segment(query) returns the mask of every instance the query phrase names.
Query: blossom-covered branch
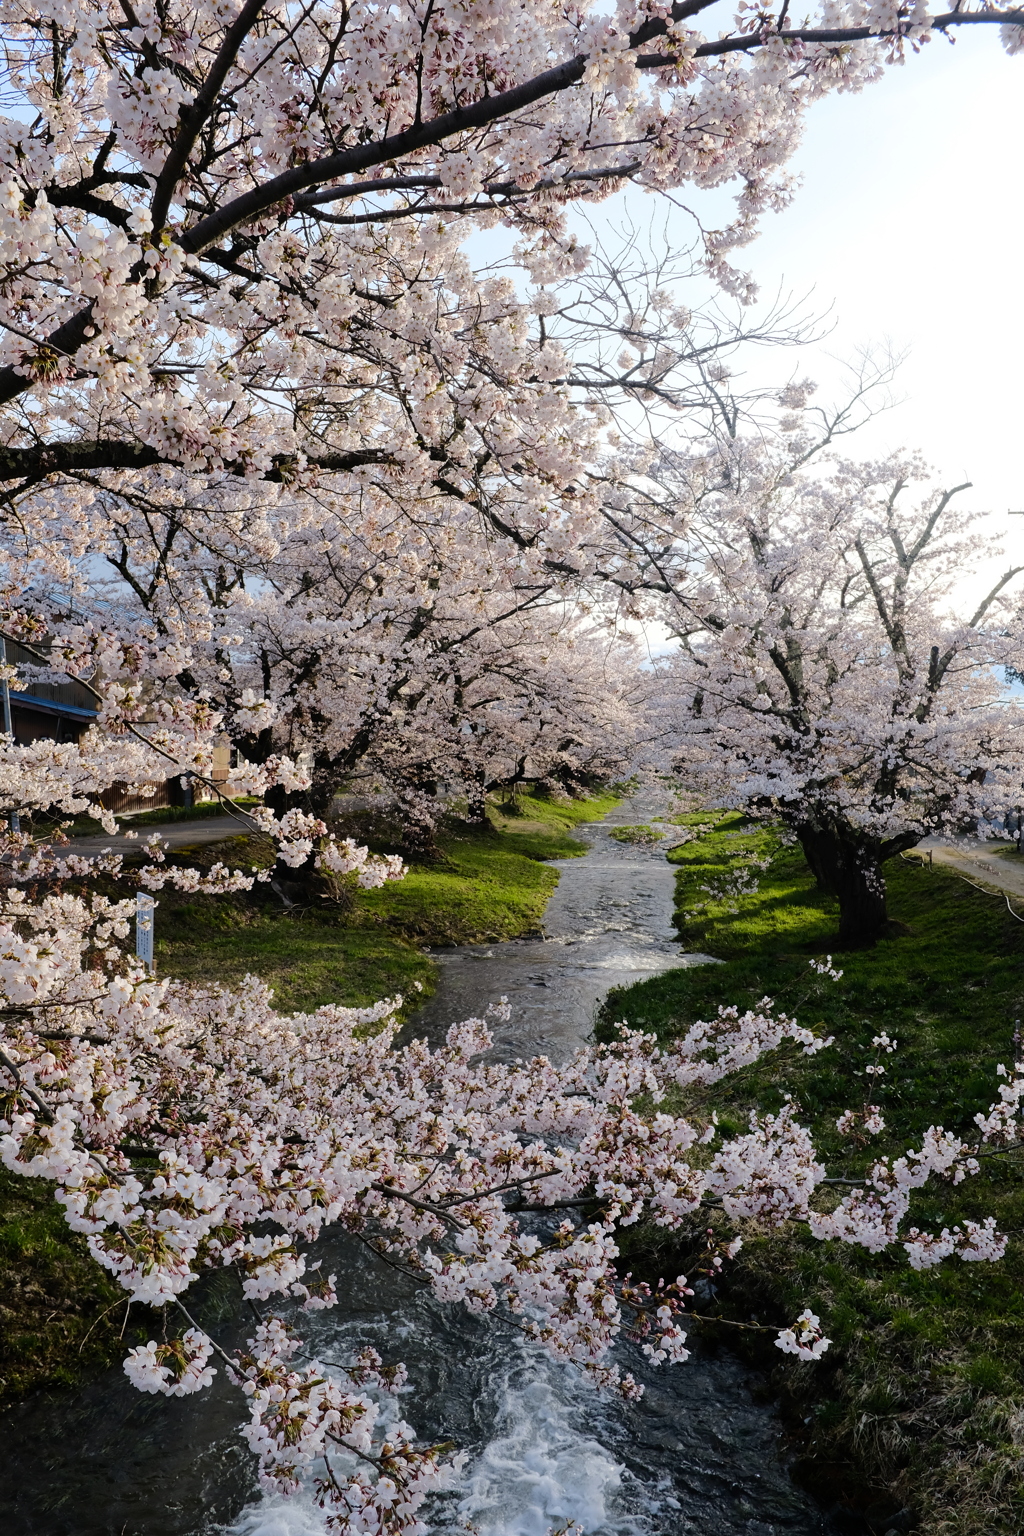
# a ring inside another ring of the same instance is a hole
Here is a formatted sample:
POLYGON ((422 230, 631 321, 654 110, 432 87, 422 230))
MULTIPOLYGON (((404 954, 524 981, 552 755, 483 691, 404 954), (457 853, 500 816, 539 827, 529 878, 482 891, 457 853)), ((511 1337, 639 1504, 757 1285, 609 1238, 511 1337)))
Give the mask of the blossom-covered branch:
MULTIPOLYGON (((0 910, 0 1080, 4 1093, 0 1151, 11 1172, 51 1180, 71 1226, 132 1298, 152 1305, 177 1304, 209 1267, 233 1267, 253 1300, 292 1296, 311 1311, 337 1302, 334 1278, 309 1267, 309 1247, 328 1226, 340 1225, 423 1278, 442 1299, 506 1317, 553 1354, 631 1396, 640 1389, 606 1359, 615 1338, 625 1329, 655 1362, 686 1359, 686 1278, 650 1290, 616 1274, 616 1229, 646 1217, 676 1230, 709 1201, 731 1222, 807 1223, 813 1233, 877 1248, 900 1242, 918 1267, 953 1253, 968 1261, 999 1258, 1006 1242, 987 1221, 929 1235, 910 1225, 913 1192, 936 1178, 958 1181, 977 1170, 981 1148, 1019 1145, 1024 1073, 1019 1068, 969 1144, 937 1127, 905 1158, 878 1161, 863 1186, 834 1204, 827 1172, 791 1104, 776 1115, 753 1115, 747 1133, 725 1136, 701 1105, 709 1088, 787 1042, 812 1056, 829 1044, 764 1002, 747 1013, 725 1008, 664 1051, 651 1038, 623 1029, 616 1044, 581 1049, 560 1067, 543 1058, 500 1065, 489 1058, 490 1030, 481 1018, 452 1026, 443 1046, 395 1045, 397 999, 359 1010, 331 1006, 286 1019, 275 1012, 267 989, 250 977, 240 990, 193 988, 144 976, 124 950, 132 905, 62 894, 34 903, 14 889, 0 910)), ((330 1439, 373 1430, 371 1410, 316 1365, 295 1372, 288 1329, 267 1318, 245 1357, 228 1357, 252 1402, 251 1440, 268 1478, 287 1488, 330 1439)), ((140 1388, 177 1395, 203 1389, 214 1370, 214 1345, 193 1323, 181 1339, 134 1349, 126 1367, 140 1388)), ((826 1345, 807 1313, 779 1346, 815 1359, 826 1345)), ((404 1430, 392 1447, 413 1457, 402 1476, 433 1475, 445 1459, 413 1450, 404 1430)), ((390 1451, 357 1442, 385 1474, 390 1451)), ((343 1520, 346 1482, 329 1495, 343 1520)))

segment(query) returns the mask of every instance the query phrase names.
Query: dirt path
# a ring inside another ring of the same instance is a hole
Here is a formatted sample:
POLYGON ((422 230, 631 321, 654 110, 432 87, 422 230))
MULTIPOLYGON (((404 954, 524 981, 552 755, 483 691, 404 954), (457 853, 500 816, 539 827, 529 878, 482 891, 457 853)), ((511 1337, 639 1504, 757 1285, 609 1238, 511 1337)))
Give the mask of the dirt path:
POLYGON ((922 858, 947 865, 965 877, 983 886, 1024 900, 1024 860, 1020 861, 1006 856, 1015 852, 1015 844, 966 840, 961 844, 954 845, 937 838, 924 840, 908 857, 922 858))

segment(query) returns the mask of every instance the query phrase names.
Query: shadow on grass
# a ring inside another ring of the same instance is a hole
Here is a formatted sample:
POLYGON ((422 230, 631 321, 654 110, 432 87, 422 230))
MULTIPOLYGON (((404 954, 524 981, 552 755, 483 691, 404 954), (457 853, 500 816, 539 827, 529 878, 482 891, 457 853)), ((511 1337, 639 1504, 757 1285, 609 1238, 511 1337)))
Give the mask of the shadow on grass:
MULTIPOLYGON (((774 1110, 791 1094, 831 1169, 859 1177, 879 1154, 902 1155, 933 1123, 969 1137, 975 1116, 998 1096, 997 1065, 1013 1063, 1015 1022, 1024 1014, 1024 928, 999 904, 943 867, 916 867, 898 860, 887 865, 890 913, 909 930, 853 953, 838 951, 835 906, 817 892, 799 853, 772 833, 726 816, 705 836, 668 855, 678 866, 679 927, 687 946, 722 958, 722 965, 666 973, 610 996, 598 1033, 609 1037, 614 1019, 670 1039, 721 1005, 756 1006, 766 995, 805 1025, 835 1036, 835 1044, 814 1060, 778 1055, 721 1086, 720 1117, 726 1129, 743 1130, 749 1109, 774 1110), (873 1036, 883 1029, 900 1044, 870 1096, 882 1108, 887 1130, 867 1148, 840 1139, 834 1123, 841 1111, 864 1103, 873 1036), (772 858, 756 892, 710 903, 702 887, 740 861, 728 855, 738 846, 751 856, 772 858), (837 984, 814 974, 807 959, 828 948, 844 977, 837 984)), ((749 1346, 783 1398, 811 1485, 863 1511, 875 1498, 883 1521, 904 1510, 895 1529, 919 1529, 933 1536, 1019 1536, 1024 1520, 1024 1187, 1021 1164, 1010 1157, 987 1163, 979 1177, 917 1193, 910 1220, 928 1231, 991 1214, 1011 1237, 1006 1258, 996 1265, 950 1262, 925 1272, 912 1271, 901 1248, 874 1255, 836 1243, 818 1243, 800 1228, 777 1234, 747 1224, 744 1248, 722 1284, 721 1315, 782 1325, 810 1304, 834 1343, 821 1365, 782 1364, 771 1346, 749 1346)), ((633 1270, 674 1273, 688 1263, 698 1234, 672 1237, 647 1227, 624 1242, 633 1270)))

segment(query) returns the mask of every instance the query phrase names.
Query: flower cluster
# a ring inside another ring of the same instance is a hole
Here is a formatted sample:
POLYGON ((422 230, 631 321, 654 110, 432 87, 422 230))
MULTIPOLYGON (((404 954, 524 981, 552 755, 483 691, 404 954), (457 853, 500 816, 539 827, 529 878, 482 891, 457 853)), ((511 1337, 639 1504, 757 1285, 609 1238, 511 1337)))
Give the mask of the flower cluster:
POLYGON ((140 1391, 171 1396, 186 1396, 209 1386, 216 1372, 207 1362, 214 1351, 212 1341, 195 1328, 188 1330, 182 1339, 163 1344, 152 1342, 130 1351, 124 1362, 124 1368, 129 1379, 140 1391))
POLYGON ((810 966, 818 975, 825 976, 834 981, 839 981, 843 975, 843 971, 834 967, 832 963, 832 955, 828 954, 823 962, 813 960, 809 961, 810 966))
POLYGON ((820 1359, 830 1346, 830 1340, 822 1336, 819 1317, 806 1308, 797 1319, 795 1327, 782 1330, 775 1342, 777 1347, 785 1353, 794 1355, 803 1360, 812 1361, 820 1359))

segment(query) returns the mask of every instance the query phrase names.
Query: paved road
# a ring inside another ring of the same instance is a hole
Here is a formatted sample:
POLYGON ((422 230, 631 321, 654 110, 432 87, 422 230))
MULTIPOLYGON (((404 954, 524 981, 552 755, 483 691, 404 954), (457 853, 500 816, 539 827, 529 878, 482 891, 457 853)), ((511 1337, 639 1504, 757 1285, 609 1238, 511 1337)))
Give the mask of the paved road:
POLYGON ((1004 856, 1015 849, 1015 843, 1009 842, 965 839, 954 845, 939 838, 930 838, 923 841, 912 853, 926 856, 930 852, 934 862, 945 864, 977 883, 1024 899, 1024 863, 1004 856))
MULTIPOLYGON (((929 838, 920 843, 907 857, 927 857, 929 853, 935 862, 945 864, 980 884, 1024 899, 1024 862, 1009 861, 1004 855, 1014 849, 1015 843, 965 839, 953 844, 938 838, 929 838)), ((141 853, 141 846, 147 837, 156 832, 171 849, 215 843, 244 832, 245 826, 233 817, 225 815, 163 824, 138 826, 138 839, 102 834, 75 838, 58 853, 92 855, 109 850, 124 854, 141 853)), ((672 845, 667 837, 661 847, 663 851, 672 845)))
POLYGON ((248 828, 233 817, 225 815, 156 825, 147 824, 139 825, 137 838, 127 838, 123 835, 110 836, 103 834, 73 838, 64 848, 55 850, 58 854, 93 855, 107 851, 124 854, 141 851, 146 838, 157 832, 163 842, 172 848, 214 843, 245 832, 248 828))

